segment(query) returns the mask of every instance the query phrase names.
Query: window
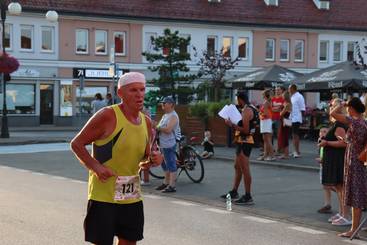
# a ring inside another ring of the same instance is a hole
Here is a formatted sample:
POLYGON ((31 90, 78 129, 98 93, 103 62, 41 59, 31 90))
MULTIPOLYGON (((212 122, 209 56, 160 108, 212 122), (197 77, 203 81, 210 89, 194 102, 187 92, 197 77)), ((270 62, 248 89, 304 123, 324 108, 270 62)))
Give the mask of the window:
MULTIPOLYGON (((104 99, 106 95, 108 90, 108 87, 84 87, 82 94, 82 113, 85 114, 91 114, 92 112, 92 107, 91 103, 94 99, 95 94, 97 93, 101 93, 101 94, 104 99)), ((76 113, 80 113, 79 99, 76 102, 76 113)), ((78 96, 80 95, 80 91, 78 86, 76 90, 76 95, 78 96)))
POLYGON ((320 41, 319 54, 319 61, 322 62, 327 62, 328 60, 328 54, 329 42, 327 41, 320 41))
POLYGON ((10 24, 5 24, 5 34, 4 45, 7 50, 11 50, 12 48, 12 25, 10 24))
POLYGON ((347 60, 350 61, 354 61, 354 53, 355 43, 354 41, 350 41, 349 43, 348 41, 347 54, 347 60))
POLYGON ((208 36, 207 39, 207 54, 210 56, 214 56, 215 54, 217 42, 217 37, 215 36, 208 36))
POLYGON ((120 56, 125 55, 125 32, 116 32, 115 31, 114 36, 115 54, 120 56))
POLYGON ((95 33, 95 53, 98 54, 107 54, 107 31, 101 30, 96 30, 95 33))
POLYGON ((266 42, 266 55, 265 60, 270 61, 274 61, 275 59, 275 40, 273 39, 267 39, 266 42))
POLYGON ((248 51, 247 52, 248 44, 248 38, 239 38, 238 41, 238 57, 242 59, 247 59, 247 55, 248 51))
POLYGON ((31 26, 21 25, 21 50, 26 51, 32 51, 33 49, 33 26, 31 26))
POLYGON ((304 40, 295 40, 294 53, 294 61, 297 62, 303 62, 304 60, 304 40))
MULTIPOLYGON (((179 50, 181 54, 185 54, 190 53, 189 49, 189 45, 187 45, 181 44, 179 50)), ((180 34, 180 37, 186 39, 190 38, 190 35, 188 34, 180 34)))
POLYGON ((224 57, 228 57, 230 58, 232 54, 231 51, 232 53, 232 37, 223 37, 223 55, 224 57))
POLYGON ((42 36, 42 44, 41 49, 42 51, 51 52, 53 51, 53 36, 54 30, 53 32, 53 27, 43 27, 41 28, 42 36))
POLYGON ((333 60, 334 62, 338 62, 342 60, 342 52, 343 42, 341 41, 335 41, 334 44, 333 60))
POLYGON ((280 61, 289 61, 289 40, 280 40, 280 61))
MULTIPOLYGON (((35 114, 35 84, 7 84, 6 93, 6 97, 7 109, 9 114, 35 114)), ((3 94, 0 94, 0 111, 3 107, 3 94)))
POLYGON ((145 34, 145 50, 148 52, 153 52, 154 50, 154 46, 152 40, 152 38, 156 38, 157 37, 157 33, 152 32, 148 32, 146 33, 145 34))
POLYGON ((87 54, 88 52, 88 30, 86 29, 77 29, 76 32, 76 53, 81 54, 87 54))
MULTIPOLYGON (((61 80, 60 89, 60 116, 65 117, 69 117, 73 115, 72 108, 73 107, 72 100, 72 87, 73 89, 72 82, 66 82, 66 83, 61 80)), ((79 94, 76 95, 79 96, 79 94)))

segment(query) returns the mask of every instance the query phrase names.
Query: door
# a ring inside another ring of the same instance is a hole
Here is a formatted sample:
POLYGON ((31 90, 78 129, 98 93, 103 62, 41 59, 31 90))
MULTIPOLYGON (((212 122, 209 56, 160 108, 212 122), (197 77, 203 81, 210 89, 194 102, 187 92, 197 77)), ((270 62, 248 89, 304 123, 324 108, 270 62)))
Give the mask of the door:
POLYGON ((54 104, 53 106, 54 89, 54 85, 46 84, 41 84, 40 87, 40 124, 53 124, 53 110, 54 104))

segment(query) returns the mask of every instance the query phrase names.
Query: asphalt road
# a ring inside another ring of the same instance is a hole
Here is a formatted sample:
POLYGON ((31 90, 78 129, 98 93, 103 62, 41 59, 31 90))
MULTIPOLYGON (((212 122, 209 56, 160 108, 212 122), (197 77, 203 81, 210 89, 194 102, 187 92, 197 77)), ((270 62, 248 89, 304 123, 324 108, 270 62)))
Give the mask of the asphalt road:
MULTIPOLYGON (((170 196, 164 195, 154 190, 154 186, 160 184, 159 180, 152 180, 153 186, 144 188, 146 220, 145 239, 141 244, 345 244, 349 241, 336 237, 336 233, 347 228, 335 228, 326 222, 328 216, 315 213, 322 203, 322 194, 317 173, 306 171, 299 171, 252 165, 255 205, 250 207, 233 207, 233 212, 226 212, 224 202, 217 197, 229 189, 232 181, 233 167, 227 162, 212 160, 205 162, 206 177, 201 184, 193 184, 183 173, 177 181, 178 192, 170 196)), ((3 154, 12 149, 2 151, 0 146, 0 195, 2 200, 0 204, 0 244, 83 244, 82 221, 85 213, 86 195, 86 171, 77 161, 65 146, 41 145, 31 150, 14 146, 11 154, 3 154), (63 147, 64 151, 54 149, 63 147)), ((353 244, 367 244, 360 240, 354 240, 353 244)))

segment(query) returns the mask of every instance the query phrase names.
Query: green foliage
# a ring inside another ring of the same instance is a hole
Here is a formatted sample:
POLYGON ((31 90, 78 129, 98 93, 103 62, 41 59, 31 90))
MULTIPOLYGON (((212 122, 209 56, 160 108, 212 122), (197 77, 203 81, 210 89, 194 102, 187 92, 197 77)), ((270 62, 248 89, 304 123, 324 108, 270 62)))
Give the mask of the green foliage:
POLYGON ((206 125, 207 127, 208 118, 211 117, 215 117, 222 108, 227 104, 229 104, 229 101, 222 101, 218 102, 199 102, 195 104, 190 105, 189 109, 190 111, 190 115, 195 116, 202 119, 206 125))
POLYGON ((220 101, 218 102, 213 102, 209 103, 208 112, 209 116, 212 117, 216 116, 218 113, 225 105, 231 103, 228 101, 220 101))
POLYGON ((180 37, 178 31, 171 32, 168 28, 164 30, 164 36, 155 37, 151 37, 151 41, 153 46, 153 52, 143 52, 142 54, 151 64, 156 63, 156 66, 150 66, 149 69, 153 72, 158 72, 159 78, 150 80, 152 83, 160 88, 159 95, 162 96, 172 95, 174 98, 179 91, 180 84, 190 84, 197 76, 188 74, 189 70, 185 61, 191 60, 190 55, 187 51, 191 38, 189 37, 186 38, 180 37))

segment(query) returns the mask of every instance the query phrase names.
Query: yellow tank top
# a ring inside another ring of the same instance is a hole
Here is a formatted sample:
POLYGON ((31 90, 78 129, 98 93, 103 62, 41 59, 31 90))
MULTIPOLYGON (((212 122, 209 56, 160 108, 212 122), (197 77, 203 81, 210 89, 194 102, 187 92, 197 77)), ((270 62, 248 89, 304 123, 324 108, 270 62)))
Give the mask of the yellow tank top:
MULTIPOLYGON (((93 147, 92 156, 100 162, 114 171, 119 176, 138 176, 139 166, 140 161, 144 158, 146 146, 148 142, 148 134, 146 121, 143 113, 139 113, 141 120, 140 125, 135 125, 128 121, 118 105, 111 106, 115 113, 116 119, 116 126, 112 134, 107 138, 93 142, 93 147)), ((99 181, 97 177, 90 170, 89 174, 88 193, 88 199, 104 202, 113 203, 126 204, 138 202, 142 198, 137 198, 125 200, 115 200, 115 193, 116 177, 109 178, 107 182, 103 183, 99 181)), ((139 176, 138 181, 137 191, 141 193, 139 176)))

